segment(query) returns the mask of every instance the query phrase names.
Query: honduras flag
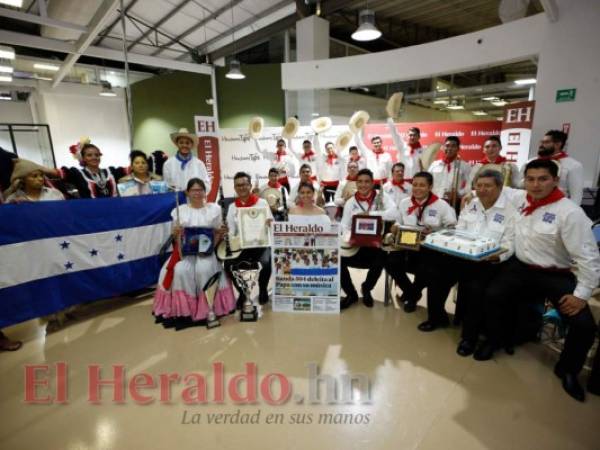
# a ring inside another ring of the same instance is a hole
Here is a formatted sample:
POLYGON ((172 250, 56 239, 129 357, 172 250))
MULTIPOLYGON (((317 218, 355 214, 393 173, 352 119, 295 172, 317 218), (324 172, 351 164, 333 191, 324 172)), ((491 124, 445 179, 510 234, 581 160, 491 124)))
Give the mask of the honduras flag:
POLYGON ((0 328, 59 311, 69 306, 115 296, 153 285, 157 282, 160 267, 159 251, 170 235, 171 212, 175 205, 175 195, 171 193, 147 196, 26 203, 0 206, 0 328))

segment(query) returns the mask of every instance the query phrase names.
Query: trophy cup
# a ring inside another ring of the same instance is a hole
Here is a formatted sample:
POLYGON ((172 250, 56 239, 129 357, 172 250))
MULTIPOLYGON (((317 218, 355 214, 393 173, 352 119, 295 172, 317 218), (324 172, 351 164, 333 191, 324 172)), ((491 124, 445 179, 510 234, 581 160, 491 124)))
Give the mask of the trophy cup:
POLYGON ((217 272, 209 279, 203 289, 209 309, 206 327, 210 329, 218 327, 221 325, 214 311, 214 301, 219 285, 220 272, 217 272))
POLYGON ((253 288, 256 286, 259 273, 262 267, 261 263, 259 262, 254 263, 243 261, 233 267, 232 272, 235 278, 244 291, 245 300, 240 315, 240 321, 245 322, 254 322, 258 320, 258 309, 255 302, 251 300, 253 288))

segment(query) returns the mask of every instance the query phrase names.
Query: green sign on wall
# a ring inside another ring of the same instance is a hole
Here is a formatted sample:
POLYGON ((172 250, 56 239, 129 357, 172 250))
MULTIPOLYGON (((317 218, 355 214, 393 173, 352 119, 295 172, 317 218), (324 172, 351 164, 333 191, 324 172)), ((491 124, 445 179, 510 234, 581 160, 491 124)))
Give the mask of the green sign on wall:
POLYGON ((576 96, 576 88, 571 88, 573 89, 565 89, 557 90, 556 95, 556 102, 567 102, 574 101, 576 96))

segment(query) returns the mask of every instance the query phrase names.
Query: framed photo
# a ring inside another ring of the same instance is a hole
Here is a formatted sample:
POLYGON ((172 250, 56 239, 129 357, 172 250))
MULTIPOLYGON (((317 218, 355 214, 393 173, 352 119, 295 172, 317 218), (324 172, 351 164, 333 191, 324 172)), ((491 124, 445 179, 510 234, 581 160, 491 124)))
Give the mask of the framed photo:
POLYGON ((381 247, 383 224, 382 216, 358 215, 352 216, 352 224, 350 242, 353 246, 364 247, 381 247))
POLYGON ((204 256, 211 255, 214 251, 214 231, 212 228, 198 227, 185 227, 183 230, 181 245, 183 256, 197 255, 204 256))
POLYGON ((266 223, 270 216, 268 208, 264 207, 250 207, 246 208, 240 208, 237 210, 239 227, 240 245, 242 249, 248 248, 267 247, 271 246, 271 237, 266 223))

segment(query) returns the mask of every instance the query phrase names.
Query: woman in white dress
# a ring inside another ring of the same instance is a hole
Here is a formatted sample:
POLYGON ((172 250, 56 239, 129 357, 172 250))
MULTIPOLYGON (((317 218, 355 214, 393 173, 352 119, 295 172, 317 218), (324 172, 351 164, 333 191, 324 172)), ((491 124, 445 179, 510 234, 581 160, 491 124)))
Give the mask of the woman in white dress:
POLYGON ((292 222, 313 223, 321 225, 330 225, 331 221, 324 209, 316 205, 315 196, 315 189, 312 183, 306 182, 301 182, 298 187, 298 194, 296 202, 296 205, 289 209, 288 220, 292 222))
MULTIPOLYGON (((235 310, 235 300, 231 283, 226 277, 214 253, 206 256, 201 255, 181 256, 179 260, 179 250, 175 248, 173 254, 161 270, 153 307, 153 312, 158 322, 162 322, 165 327, 174 327, 178 329, 204 322, 207 318, 210 310, 204 290, 208 282, 218 273, 218 289, 214 298, 213 309, 217 317, 229 314, 235 310)), ((211 228, 216 231, 221 227, 222 217, 220 206, 214 203, 207 203, 205 182, 198 178, 193 178, 187 183, 186 195, 189 203, 179 206, 179 219, 177 209, 172 210, 173 224, 173 235, 177 238, 181 236, 184 227, 200 227, 211 228)))

